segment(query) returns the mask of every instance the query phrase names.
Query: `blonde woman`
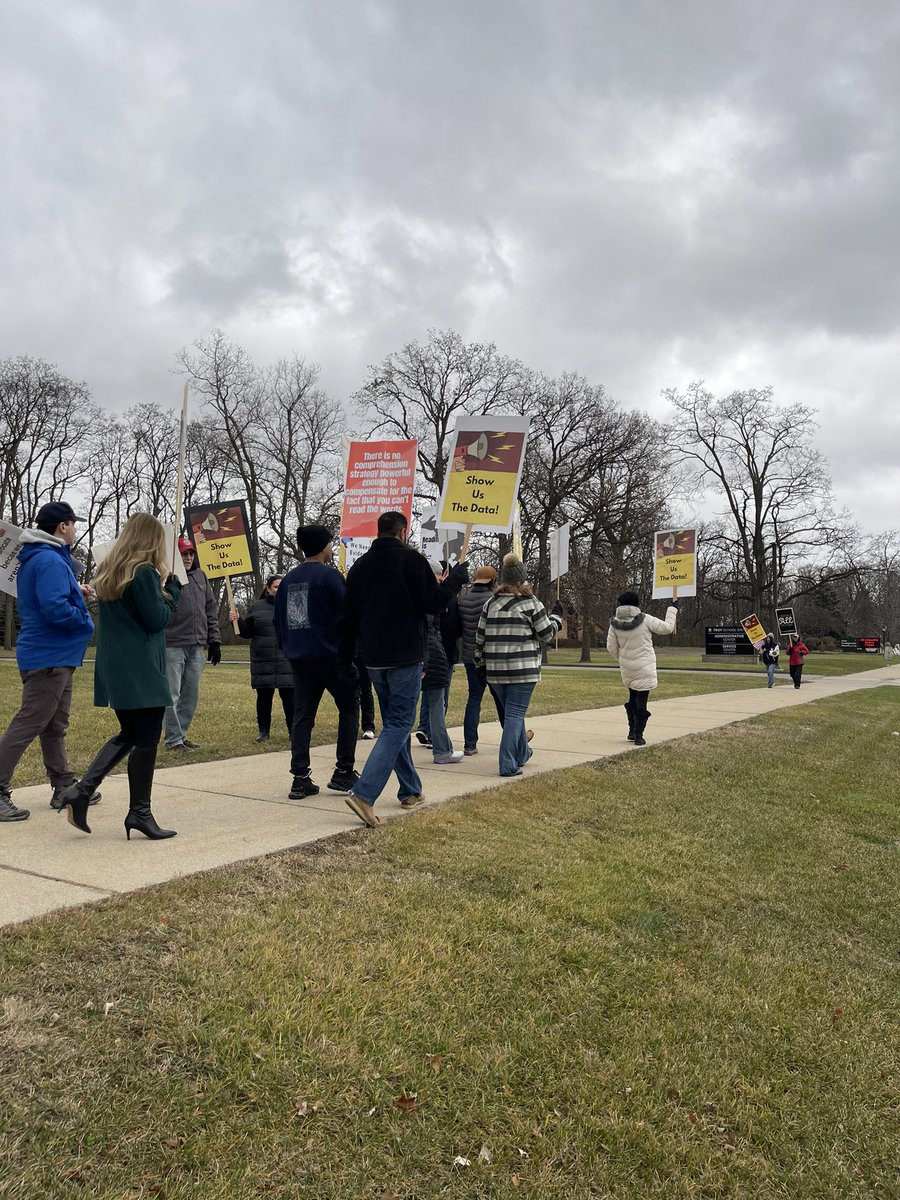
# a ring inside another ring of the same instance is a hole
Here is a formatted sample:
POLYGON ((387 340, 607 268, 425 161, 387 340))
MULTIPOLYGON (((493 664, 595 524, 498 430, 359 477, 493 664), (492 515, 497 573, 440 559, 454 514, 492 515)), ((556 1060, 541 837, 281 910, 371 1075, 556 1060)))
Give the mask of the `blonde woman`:
POLYGON ((165 708, 172 702, 166 675, 164 631, 174 613, 181 586, 168 572, 164 530, 159 521, 147 514, 136 514, 129 519, 92 583, 99 601, 97 646, 95 664, 95 707, 113 707, 121 730, 103 746, 79 783, 70 787, 63 797, 69 822, 86 833, 91 832, 86 819, 89 799, 109 771, 128 755, 129 809, 124 823, 128 840, 134 828, 153 840, 174 837, 176 832, 160 828, 153 816, 150 803, 155 764, 165 708))

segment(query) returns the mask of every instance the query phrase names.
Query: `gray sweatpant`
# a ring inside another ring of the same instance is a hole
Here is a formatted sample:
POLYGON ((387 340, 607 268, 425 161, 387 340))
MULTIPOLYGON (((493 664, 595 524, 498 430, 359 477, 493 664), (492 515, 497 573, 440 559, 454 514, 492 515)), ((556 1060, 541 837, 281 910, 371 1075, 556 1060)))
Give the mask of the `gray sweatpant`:
POLYGON ((73 784, 77 778, 68 765, 65 741, 70 712, 74 671, 75 667, 55 667, 20 672, 23 683, 23 690, 21 706, 0 741, 0 789, 9 790, 14 770, 25 751, 36 738, 40 739, 44 765, 49 779, 54 788, 73 784))

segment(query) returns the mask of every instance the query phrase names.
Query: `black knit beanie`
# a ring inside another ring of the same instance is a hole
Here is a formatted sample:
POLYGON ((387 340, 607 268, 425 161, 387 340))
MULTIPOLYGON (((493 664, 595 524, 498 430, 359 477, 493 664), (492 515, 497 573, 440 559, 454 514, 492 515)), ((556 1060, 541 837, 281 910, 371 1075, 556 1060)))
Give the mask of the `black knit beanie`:
POLYGON ((333 538, 333 534, 327 527, 320 525, 300 526, 297 531, 297 545, 305 557, 312 557, 320 553, 333 538))

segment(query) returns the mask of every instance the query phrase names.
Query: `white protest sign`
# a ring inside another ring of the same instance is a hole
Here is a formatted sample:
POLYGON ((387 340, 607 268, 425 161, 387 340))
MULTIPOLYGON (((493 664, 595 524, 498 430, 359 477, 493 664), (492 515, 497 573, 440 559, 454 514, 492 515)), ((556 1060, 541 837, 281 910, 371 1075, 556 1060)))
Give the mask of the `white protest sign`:
POLYGON ((420 522, 420 549, 431 560, 438 562, 446 561, 453 565, 460 561, 465 537, 464 531, 437 525, 437 510, 435 505, 423 510, 420 522))
POLYGON ((339 562, 339 567, 345 575, 358 559, 368 551, 374 539, 363 537, 341 537, 340 542, 341 548, 339 562))
MULTIPOLYGON (((99 567, 117 542, 115 540, 110 542, 93 544, 92 553, 95 564, 99 567)), ((174 574, 182 585, 186 585, 188 581, 186 572, 180 554, 176 556, 174 567, 174 574)), ((174 524, 164 524, 166 546, 171 545, 175 535, 175 529, 174 524)))
POLYGON ((19 568, 18 553, 20 548, 19 537, 22 529, 0 519, 0 591, 4 592, 13 596, 17 596, 17 586, 16 579, 19 568))
POLYGON ((569 551, 571 523, 568 523, 551 533, 549 541, 550 563, 550 580, 556 580, 569 572, 569 551))

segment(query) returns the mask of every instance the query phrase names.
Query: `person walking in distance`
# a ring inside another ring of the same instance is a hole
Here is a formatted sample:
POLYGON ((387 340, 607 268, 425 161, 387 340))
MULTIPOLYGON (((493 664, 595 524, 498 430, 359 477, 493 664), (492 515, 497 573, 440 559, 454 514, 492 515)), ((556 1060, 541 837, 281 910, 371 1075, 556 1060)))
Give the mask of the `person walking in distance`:
POLYGON ((324 691, 329 691, 339 711, 335 769, 327 786, 331 790, 345 794, 356 781, 355 756, 359 722, 359 698, 352 661, 340 662, 337 655, 338 619, 344 603, 345 585, 342 575, 333 566, 333 535, 329 529, 318 524, 298 528, 297 545, 305 560, 286 574, 275 598, 275 631, 279 646, 291 666, 294 685, 294 717, 291 734, 291 785, 289 799, 300 799, 320 792, 311 775, 310 739, 324 691))
MULTIPOLYGON (((81 664, 94 628, 84 597, 92 591, 77 584, 70 551, 76 537, 76 522, 80 520, 67 502, 51 502, 39 508, 34 529, 23 529, 19 538, 17 585, 17 603, 21 625, 16 644, 16 658, 22 681, 22 704, 0 741, 0 822, 27 820, 31 812, 12 803, 11 783, 14 770, 28 746, 39 737, 45 770, 53 790, 50 805, 58 810, 63 807, 61 796, 76 780, 69 766, 65 741, 69 720, 74 672, 81 664)), ((91 794, 90 803, 99 802, 100 794, 91 794)))
POLYGON ((541 677, 542 644, 552 641, 562 626, 562 607, 558 600, 549 614, 528 585, 525 566, 515 553, 505 555, 501 566, 499 586, 483 607, 476 632, 475 666, 483 668, 486 680, 496 694, 503 709, 502 732, 499 750, 499 775, 504 776, 521 776, 525 764, 532 756, 530 731, 525 729, 525 719, 533 691, 541 677))
POLYGON ((641 747, 646 744, 643 734, 651 714, 647 709, 648 693, 657 686, 657 667, 652 635, 670 635, 675 631, 678 602, 674 598, 667 610, 665 619, 661 620, 641 611, 638 594, 629 590, 618 597, 616 613, 610 623, 607 640, 607 651, 618 661, 623 682, 629 690, 629 699, 625 706, 629 724, 628 740, 641 747))
POLYGON ((370 675, 379 702, 383 728, 345 802, 364 823, 372 828, 380 823, 374 807, 392 772, 397 774, 399 803, 407 809, 423 802, 422 783, 411 759, 410 744, 422 682, 427 614, 439 614, 469 578, 465 563, 453 566, 444 582, 439 584, 426 558, 407 545, 408 519, 400 512, 385 512, 378 519, 378 535, 367 552, 352 567, 347 578, 346 601, 341 625, 340 656, 349 663, 357 649, 370 675))
POLYGON ((200 748, 187 735, 197 708, 201 676, 207 661, 214 666, 221 662, 221 636, 218 624, 217 605, 207 578, 197 564, 197 555, 189 538, 179 538, 178 547, 187 577, 187 583, 181 590, 175 615, 165 631, 166 655, 166 670, 172 701, 165 714, 164 737, 166 750, 186 752, 200 748))
POLYGON ((146 513, 131 516, 97 573, 94 584, 99 603, 98 632, 94 679, 94 706, 113 708, 120 729, 100 750, 79 783, 69 788, 62 796, 69 822, 84 833, 91 833, 87 820, 89 797, 113 767, 127 756, 129 807, 124 824, 128 841, 134 829, 153 841, 176 837, 175 831, 159 827, 151 808, 152 783, 165 710, 171 699, 166 670, 165 630, 176 612, 181 586, 174 576, 167 576, 169 558, 164 529, 158 520, 146 513))
POLYGON ((789 672, 795 689, 799 689, 801 685, 801 680, 805 656, 810 652, 798 635, 790 635, 788 640, 789 672))
POLYGON ((229 614, 229 621, 237 621, 240 637, 250 640, 250 664, 251 686, 256 692, 256 709, 258 729, 257 742, 269 741, 274 694, 277 689, 281 701, 289 737, 292 730, 294 705, 293 700, 294 683, 291 667, 280 651, 274 625, 276 595, 282 581, 282 575, 273 575, 268 578, 260 596, 251 606, 245 617, 240 617, 234 609, 229 614))
POLYGON ((780 653, 780 648, 778 642, 773 633, 766 634, 766 636, 760 651, 760 658, 767 671, 768 688, 774 688, 774 676, 780 653))

